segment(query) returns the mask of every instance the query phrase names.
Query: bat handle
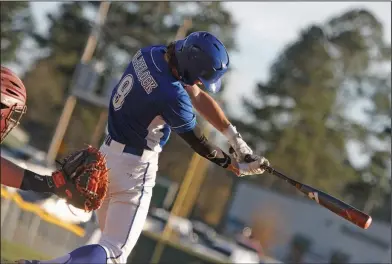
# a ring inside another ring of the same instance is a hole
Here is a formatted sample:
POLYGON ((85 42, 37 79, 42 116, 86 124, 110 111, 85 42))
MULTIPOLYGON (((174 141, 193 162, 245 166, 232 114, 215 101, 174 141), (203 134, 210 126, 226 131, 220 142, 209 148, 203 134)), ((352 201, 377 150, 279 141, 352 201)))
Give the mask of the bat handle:
POLYGON ((229 154, 231 154, 235 153, 235 151, 233 147, 231 145, 229 149, 229 154))
MULTIPOLYGON (((250 163, 256 160, 255 156, 248 154, 246 156, 245 154, 244 160, 245 162, 250 163)), ((269 173, 274 174, 275 170, 271 167, 266 165, 261 165, 261 168, 265 170, 269 173)), ((229 152, 231 154, 235 153, 235 151, 233 147, 231 146, 230 145, 229 152)))
MULTIPOLYGON (((238 161, 239 161, 238 159, 238 155, 237 157, 236 152, 232 146, 230 146, 229 150, 229 154, 230 154, 238 161)), ((252 155, 249 154, 245 156, 243 161, 245 161, 247 163, 253 162, 256 159, 252 159, 252 155)))

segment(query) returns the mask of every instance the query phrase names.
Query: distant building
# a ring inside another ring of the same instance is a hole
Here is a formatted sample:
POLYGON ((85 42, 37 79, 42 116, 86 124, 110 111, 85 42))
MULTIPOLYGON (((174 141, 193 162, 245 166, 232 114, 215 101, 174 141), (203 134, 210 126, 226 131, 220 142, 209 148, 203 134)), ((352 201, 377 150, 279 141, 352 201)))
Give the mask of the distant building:
POLYGON ((312 263, 391 263, 391 223, 374 221, 368 230, 364 230, 336 215, 328 210, 301 196, 285 196, 259 187, 249 183, 241 183, 238 188, 229 211, 225 232, 233 234, 244 227, 258 225, 268 233, 274 232, 267 240, 272 240, 267 250, 269 254, 281 261, 312 263))

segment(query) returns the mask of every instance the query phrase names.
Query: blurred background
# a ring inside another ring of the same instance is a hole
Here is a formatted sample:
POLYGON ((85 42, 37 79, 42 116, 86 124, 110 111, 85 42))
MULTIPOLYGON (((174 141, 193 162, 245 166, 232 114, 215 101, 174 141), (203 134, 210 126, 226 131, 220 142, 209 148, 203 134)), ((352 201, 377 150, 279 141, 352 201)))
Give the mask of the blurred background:
MULTIPOLYGON (((331 2, 327 3, 217 2, 9 2, 1 1, 1 64, 17 72, 24 82, 28 92, 28 110, 19 127, 13 130, 1 147, 1 155, 23 167, 48 176, 55 168, 54 160, 87 144, 99 146, 105 134, 107 111, 110 92, 134 53, 143 46, 168 43, 193 31, 207 30, 219 37, 230 51, 232 67, 224 81, 223 92, 215 96, 245 139, 257 152, 266 156, 274 167, 303 182, 327 192, 373 216, 373 225, 367 230, 363 230, 303 197, 290 186, 270 175, 238 179, 224 170, 197 157, 181 139, 173 134, 160 157, 160 168, 149 215, 142 235, 129 258, 129 263, 175 262, 191 263, 391 263, 391 7, 389 2, 331 2)), ((83 244, 98 242, 100 235, 94 214, 87 214, 69 206, 55 197, 20 191, 1 186, 1 248, 2 262, 20 257, 45 259, 59 256, 83 244)), ((209 138, 227 150, 227 142, 210 127, 206 126, 209 138)))

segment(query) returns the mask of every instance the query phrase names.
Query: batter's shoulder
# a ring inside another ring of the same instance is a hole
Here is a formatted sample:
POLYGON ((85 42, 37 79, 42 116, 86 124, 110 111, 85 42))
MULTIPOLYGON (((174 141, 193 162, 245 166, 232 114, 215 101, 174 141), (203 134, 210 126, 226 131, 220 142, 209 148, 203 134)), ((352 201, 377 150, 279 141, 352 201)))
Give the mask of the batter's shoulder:
POLYGON ((141 47, 141 52, 144 53, 148 52, 149 53, 154 50, 166 50, 166 46, 164 45, 149 45, 151 46, 146 46, 142 48, 141 47))
POLYGON ((180 81, 169 81, 168 80, 167 85, 164 90, 166 99, 176 98, 181 97, 189 97, 188 93, 186 91, 180 81))

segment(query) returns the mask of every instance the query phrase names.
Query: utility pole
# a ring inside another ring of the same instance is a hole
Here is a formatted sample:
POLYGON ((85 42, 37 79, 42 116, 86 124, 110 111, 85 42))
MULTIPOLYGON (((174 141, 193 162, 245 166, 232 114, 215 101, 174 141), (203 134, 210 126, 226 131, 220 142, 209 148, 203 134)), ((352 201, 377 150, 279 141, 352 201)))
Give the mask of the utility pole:
POLYGON ((190 19, 184 19, 183 24, 178 30, 175 37, 175 40, 179 40, 185 38, 188 30, 192 27, 192 20, 190 19))
MULTIPOLYGON (((150 263, 155 264, 159 263, 161 257, 166 243, 169 240, 172 233, 172 230, 170 222, 173 216, 178 216, 184 204, 191 186, 191 184, 193 188, 193 181, 195 177, 196 171, 198 172, 202 157, 195 153, 192 157, 191 161, 184 178, 180 186, 179 191, 175 200, 167 222, 156 246, 155 247, 150 263)), ((208 125, 204 131, 205 134, 209 134, 210 128, 208 125)))
MULTIPOLYGON (((186 195, 186 198, 181 207, 179 211, 176 215, 185 218, 189 218, 196 203, 198 199, 200 194, 200 190, 207 176, 208 172, 211 168, 211 163, 205 159, 200 157, 197 153, 193 153, 193 158, 197 158, 198 162, 197 166, 197 170, 192 171, 192 188, 190 188, 186 195)), ((214 135, 211 131, 211 125, 204 121, 204 132, 205 136, 210 140, 208 141, 213 141, 214 135)))
MULTIPOLYGON (((56 158, 60 147, 60 145, 63 140, 66 130, 68 126, 74 109, 76 105, 77 99, 75 95, 70 95, 67 99, 61 115, 53 137, 47 154, 46 161, 48 165, 54 164, 56 158)), ((101 2, 98 12, 96 20, 96 25, 92 30, 86 44, 83 54, 81 58, 81 63, 87 64, 92 58, 97 45, 98 38, 102 27, 105 22, 110 5, 111 2, 101 2)))
POLYGON ((108 109, 105 109, 101 111, 98 122, 93 133, 90 141, 90 145, 97 147, 98 147, 101 138, 103 133, 106 126, 108 114, 108 109))

